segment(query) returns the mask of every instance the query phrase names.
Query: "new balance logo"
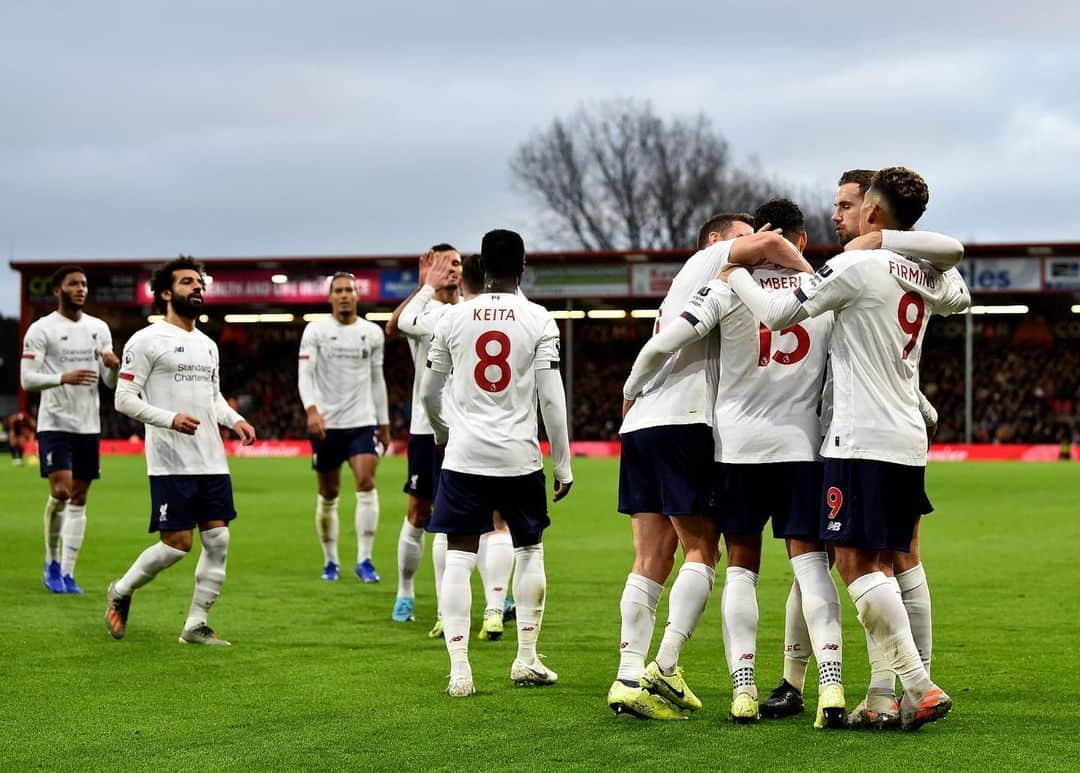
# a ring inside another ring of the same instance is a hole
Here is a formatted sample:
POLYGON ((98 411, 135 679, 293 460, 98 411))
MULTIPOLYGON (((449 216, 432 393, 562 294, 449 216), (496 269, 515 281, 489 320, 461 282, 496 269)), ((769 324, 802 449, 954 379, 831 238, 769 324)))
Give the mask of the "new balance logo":
POLYGON ((410 476, 410 488, 416 490, 418 483, 418 474, 414 474, 410 476))
POLYGON ((624 641, 619 644, 620 649, 624 649, 629 646, 629 642, 624 641))
POLYGON ((462 641, 464 637, 460 635, 451 638, 450 640, 453 644, 454 643, 462 641))
POLYGON ((53 453, 54 452, 50 451, 46 453, 46 464, 47 466, 51 466, 53 462, 52 463, 53 457, 53 453))
POLYGON ((827 530, 833 532, 839 532, 842 526, 842 523, 838 521, 833 521, 827 524, 827 530))
POLYGON ((744 653, 739 657, 739 661, 753 661, 755 657, 754 653, 744 653))
POLYGON ((168 503, 163 503, 159 508, 159 522, 163 522, 167 521, 167 517, 168 503))
POLYGON ((183 353, 184 351, 184 346, 180 345, 182 346, 179 346, 175 347, 174 352, 177 353, 183 353))
POLYGON ((839 651, 840 647, 839 643, 830 642, 824 645, 825 650, 835 651, 839 651))

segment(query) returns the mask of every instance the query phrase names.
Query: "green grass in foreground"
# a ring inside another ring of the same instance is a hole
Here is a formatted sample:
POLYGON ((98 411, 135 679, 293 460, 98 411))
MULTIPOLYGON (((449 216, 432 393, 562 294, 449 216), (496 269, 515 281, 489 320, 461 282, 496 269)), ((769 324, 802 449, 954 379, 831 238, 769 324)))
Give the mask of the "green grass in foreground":
MULTIPOLYGON (((0 577, 4 590, 4 631, 0 641, 0 769, 380 769, 769 770, 1080 769, 1080 684, 1075 677, 1078 598, 1075 552, 1080 540, 1080 465, 962 464, 931 466, 928 486, 938 511, 923 526, 924 557, 934 597, 934 677, 956 700, 952 716, 915 734, 822 733, 811 730, 811 712, 798 719, 738 728, 725 721, 730 693, 722 654, 718 587, 701 626, 685 652, 682 665, 706 707, 685 723, 649 723, 612 715, 604 700, 616 666, 619 629, 618 602, 632 555, 627 522, 614 513, 617 462, 578 459, 571 498, 554 508, 546 549, 549 592, 541 647, 561 681, 550 689, 517 689, 507 680, 516 635, 498 643, 472 642, 471 654, 479 695, 455 701, 444 695, 448 665, 443 642, 424 637, 434 615, 430 559, 426 553, 418 582, 417 623, 403 626, 388 619, 395 595, 395 548, 403 507, 404 460, 388 459, 380 469, 382 521, 375 557, 384 582, 363 587, 350 576, 333 585, 319 580, 321 555, 313 529, 314 481, 303 460, 241 459, 232 461, 239 518, 234 527, 227 584, 210 621, 234 646, 226 650, 183 647, 176 641, 191 595, 195 558, 190 556, 135 596, 127 639, 113 642, 103 628, 104 589, 147 544, 148 496, 142 458, 106 458, 103 477, 91 491, 88 532, 77 575, 86 596, 52 596, 41 587, 41 512, 47 490, 34 469, 0 468, 0 577)), ((780 674, 783 605, 792 574, 778 543, 768 543, 760 586, 759 686, 766 696, 780 674)), ((843 591, 849 707, 859 699, 867 678, 863 637, 843 591)), ((342 519, 342 557, 348 565, 355 545, 350 506, 342 519)), ((475 580, 474 636, 481 605, 475 580)))

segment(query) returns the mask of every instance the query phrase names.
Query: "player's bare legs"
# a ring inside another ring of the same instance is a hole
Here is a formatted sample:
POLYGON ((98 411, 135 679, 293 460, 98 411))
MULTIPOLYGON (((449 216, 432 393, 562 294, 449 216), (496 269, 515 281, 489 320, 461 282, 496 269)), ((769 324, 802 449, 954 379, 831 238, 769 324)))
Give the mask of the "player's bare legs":
POLYGON ((364 583, 375 583, 380 579, 372 564, 372 551, 379 518, 379 506, 378 493, 375 487, 375 474, 378 462, 377 454, 356 454, 348 459, 356 481, 356 497, 355 524, 357 536, 357 557, 356 574, 364 583))
POLYGON ((315 518, 316 527, 324 555, 324 567, 323 580, 333 581, 338 579, 340 563, 338 545, 340 529, 338 509, 339 503, 340 469, 316 472, 318 494, 317 498, 315 518))
POLYGON ((678 664, 679 655, 701 619, 715 580, 715 566, 719 559, 719 535, 715 521, 712 517, 696 514, 672 516, 670 521, 683 548, 685 560, 672 587, 669 602, 669 619, 654 662, 647 666, 640 681, 649 691, 661 696, 681 708, 693 711, 701 708, 701 702, 683 680, 678 664))
POLYGON ((858 611, 859 620, 878 649, 889 661, 904 688, 904 697, 901 703, 901 720, 905 729, 915 729, 924 723, 944 716, 951 707, 951 701, 945 693, 932 682, 921 660, 912 636, 907 614, 896 588, 881 570, 881 558, 879 552, 845 545, 837 545, 837 568, 848 587, 849 593, 858 611))

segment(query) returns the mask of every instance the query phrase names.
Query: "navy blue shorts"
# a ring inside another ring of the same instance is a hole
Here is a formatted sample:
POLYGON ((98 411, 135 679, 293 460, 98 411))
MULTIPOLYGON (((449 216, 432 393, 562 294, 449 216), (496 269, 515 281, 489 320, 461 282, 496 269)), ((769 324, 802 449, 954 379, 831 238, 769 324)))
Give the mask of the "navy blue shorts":
POLYGON ((916 524, 921 516, 932 512, 933 507, 925 492, 925 467, 904 465, 875 460, 826 458, 825 462, 820 523, 821 538, 866 549, 888 549, 908 553, 916 524))
POLYGON ((410 435, 407 446, 408 469, 406 482, 403 488, 404 493, 422 499, 433 499, 435 456, 435 444, 433 435, 410 435))
POLYGON ((778 462, 754 464, 714 463, 714 492, 711 510, 722 532, 735 535, 761 533, 771 517, 774 538, 796 538, 817 543, 820 530, 820 509, 823 466, 820 462, 778 462))
POLYGON ((646 513, 660 513, 667 516, 707 513, 711 490, 710 476, 714 453, 712 430, 707 425, 691 424, 645 428, 621 435, 618 511, 625 514, 646 513))
POLYGON ((176 475, 150 476, 151 504, 150 532, 193 529, 198 523, 213 520, 231 521, 236 517, 230 476, 226 474, 202 475, 176 475))
POLYGON ((544 472, 540 470, 522 476, 500 477, 478 475, 443 469, 441 475, 432 517, 427 527, 430 532, 460 535, 483 534, 493 530, 493 512, 498 511, 514 535, 539 535, 551 524, 548 516, 544 472))
POLYGON ((377 454, 375 425, 356 428, 326 430, 325 439, 320 440, 314 436, 310 438, 312 449, 312 468, 319 472, 330 472, 339 469, 342 463, 359 454, 377 454))
POLYGON ((54 472, 65 470, 70 470, 74 479, 88 481, 100 478, 100 463, 99 434, 84 434, 59 431, 44 431, 37 434, 39 450, 40 474, 43 478, 54 472))

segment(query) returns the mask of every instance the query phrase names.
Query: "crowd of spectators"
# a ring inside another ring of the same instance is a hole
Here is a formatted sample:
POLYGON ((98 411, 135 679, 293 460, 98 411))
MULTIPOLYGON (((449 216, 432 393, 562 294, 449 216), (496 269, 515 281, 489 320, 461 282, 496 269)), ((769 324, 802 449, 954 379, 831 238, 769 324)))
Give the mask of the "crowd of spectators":
MULTIPOLYGON (((987 443, 1055 443, 1080 440, 1080 329, 1080 324, 1052 323, 1036 313, 1017 319, 990 319, 977 325, 974 350, 973 441, 987 443)), ((306 439, 306 423, 296 388, 296 355, 302 330, 300 325, 225 325, 209 332, 218 339, 221 355, 223 391, 266 439, 306 439)), ((621 385, 639 349, 651 332, 652 320, 627 319, 623 321, 591 320, 575 323, 573 340, 574 364, 572 435, 577 440, 616 440, 621 419, 621 385)), ((964 442, 964 345, 962 323, 935 321, 927 333, 921 369, 921 387, 939 411, 938 442, 964 442)), ((392 438, 401 441, 407 437, 410 413, 413 366, 406 341, 400 335, 386 341, 385 373, 389 395, 392 438)), ((103 395, 102 436, 122 438, 142 434, 142 427, 112 410, 111 393, 103 395)))

